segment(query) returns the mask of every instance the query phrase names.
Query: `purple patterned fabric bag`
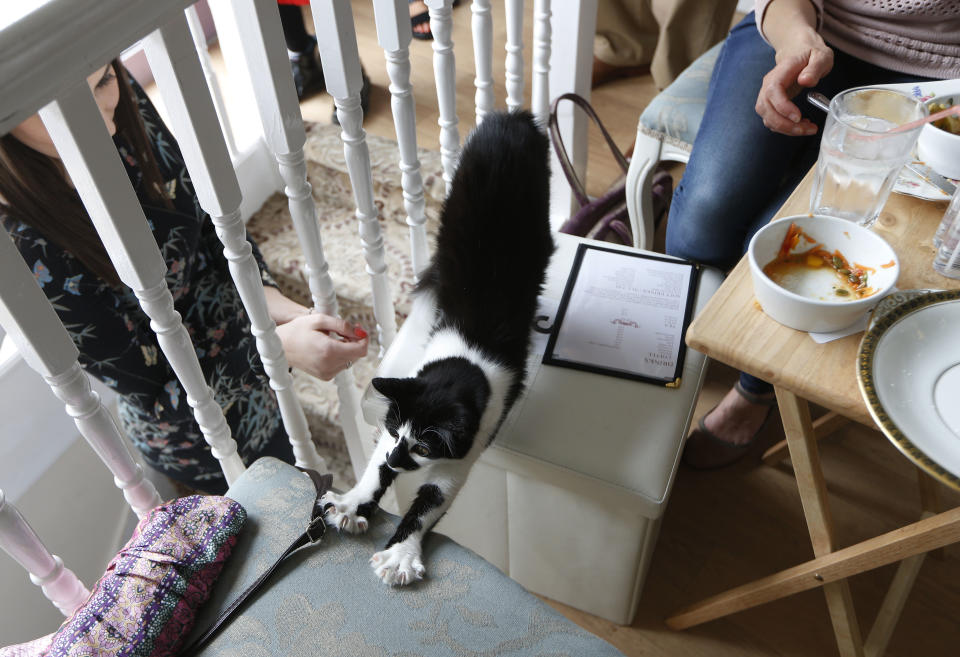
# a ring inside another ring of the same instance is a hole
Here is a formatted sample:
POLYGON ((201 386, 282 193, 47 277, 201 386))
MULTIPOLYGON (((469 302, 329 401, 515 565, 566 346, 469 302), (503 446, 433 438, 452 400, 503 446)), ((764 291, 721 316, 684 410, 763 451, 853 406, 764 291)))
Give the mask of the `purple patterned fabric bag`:
POLYGON ((208 597, 246 519, 246 512, 239 504, 225 497, 195 495, 178 499, 158 507, 139 523, 130 540, 108 566, 105 574, 96 584, 86 602, 60 628, 43 654, 55 657, 159 657, 175 655, 192 629, 197 609, 208 597))

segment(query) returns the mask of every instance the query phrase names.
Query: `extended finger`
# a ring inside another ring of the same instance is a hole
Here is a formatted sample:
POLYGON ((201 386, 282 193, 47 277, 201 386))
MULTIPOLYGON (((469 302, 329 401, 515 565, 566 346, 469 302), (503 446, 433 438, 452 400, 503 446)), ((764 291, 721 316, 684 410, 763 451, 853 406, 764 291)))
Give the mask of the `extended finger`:
POLYGON ((315 313, 308 316, 311 327, 315 330, 325 331, 335 333, 349 340, 355 340, 359 337, 355 333, 353 326, 341 318, 334 317, 320 313, 315 313))
POLYGON ((348 342, 333 341, 328 347, 328 352, 332 358, 336 359, 339 363, 345 363, 362 358, 367 354, 368 344, 368 339, 361 339, 348 342))

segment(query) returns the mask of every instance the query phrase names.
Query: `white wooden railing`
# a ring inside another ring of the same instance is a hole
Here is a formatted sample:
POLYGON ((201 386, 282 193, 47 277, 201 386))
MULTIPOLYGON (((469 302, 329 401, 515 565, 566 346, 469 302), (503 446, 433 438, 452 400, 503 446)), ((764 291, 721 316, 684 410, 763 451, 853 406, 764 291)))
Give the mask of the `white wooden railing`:
MULTIPOLYGON (((233 134, 190 0, 52 0, 0 30, 0 135, 38 111, 123 283, 134 291, 187 395, 199 426, 230 483, 244 470, 231 431, 214 398, 164 280, 166 266, 84 78, 141 39, 173 132, 178 140, 201 205, 212 219, 247 314, 299 465, 325 469, 311 439, 245 233, 237 163, 247 157, 233 134)), ((229 66, 245 69, 263 129, 253 147, 269 150, 275 165, 262 171, 264 179, 282 179, 292 219, 304 252, 305 271, 315 309, 336 316, 338 304, 323 247, 304 157, 305 133, 274 0, 208 0, 218 31, 243 46, 225 54, 229 66)), ((110 469, 131 508, 140 515, 160 501, 156 491, 133 460, 126 442, 77 363, 77 350, 9 239, 0 235, 0 323, 16 343, 27 363, 42 375, 76 421, 78 429, 110 469)), ((328 89, 335 101, 354 196, 362 250, 371 284, 380 346, 388 347, 397 329, 360 105, 361 71, 350 0, 314 0, 312 10, 328 89)), ((424 220, 424 191, 418 158, 409 52, 411 30, 407 0, 373 0, 378 38, 386 60, 414 271, 419 275, 429 260, 424 220)), ((597 0, 566 0, 561 11, 548 0, 535 0, 531 82, 533 111, 544 119, 550 97, 571 90, 589 96, 589 71, 597 0)), ((87 594, 80 581, 52 555, 0 490, 0 545, 30 572, 32 581, 66 614, 87 594)), ((443 173, 448 186, 455 170, 461 139, 455 90, 457 68, 452 37, 452 0, 425 0, 430 12, 443 173)), ((476 92, 475 122, 494 109, 491 0, 474 0, 471 9, 476 92)), ((523 0, 504 0, 507 108, 523 107, 525 82, 522 38, 523 0)), ((355 470, 364 467, 362 443, 370 437, 360 416, 359 395, 351 369, 336 376, 342 423, 355 470)), ((579 169, 585 165, 585 124, 569 115, 561 117, 561 128, 579 169)), ((569 212, 570 197, 564 182, 554 182, 554 213, 561 219, 569 212)))

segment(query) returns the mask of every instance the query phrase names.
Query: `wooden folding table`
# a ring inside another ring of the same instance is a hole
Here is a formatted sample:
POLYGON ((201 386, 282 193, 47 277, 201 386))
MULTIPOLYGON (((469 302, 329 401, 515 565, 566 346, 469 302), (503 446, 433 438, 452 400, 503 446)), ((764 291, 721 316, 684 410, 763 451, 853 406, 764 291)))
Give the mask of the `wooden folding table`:
MULTIPOLYGON (((742 259, 691 326, 686 337, 689 345, 720 361, 774 383, 786 438, 815 556, 813 560, 719 594, 679 610, 666 621, 671 628, 683 629, 817 586, 824 590, 840 652, 842 656, 882 655, 925 553, 960 540, 960 508, 940 511, 935 480, 920 472, 922 513, 919 521, 843 549, 835 549, 831 517, 816 439, 818 435, 833 429, 845 418, 875 427, 857 384, 856 361, 862 333, 817 345, 808 334, 785 327, 766 316, 755 300, 747 258, 742 259), (866 641, 861 637, 846 577, 898 561, 902 562, 866 641), (812 402, 832 411, 828 416, 812 423, 808 405, 812 402)), ((934 253, 931 240, 947 205, 893 194, 874 227, 894 248, 901 262, 898 289, 960 289, 960 282, 935 274, 931 265, 934 253)), ((812 175, 808 175, 776 216, 807 213, 812 175)), ((775 448, 764 457, 769 462, 786 455, 775 448)))

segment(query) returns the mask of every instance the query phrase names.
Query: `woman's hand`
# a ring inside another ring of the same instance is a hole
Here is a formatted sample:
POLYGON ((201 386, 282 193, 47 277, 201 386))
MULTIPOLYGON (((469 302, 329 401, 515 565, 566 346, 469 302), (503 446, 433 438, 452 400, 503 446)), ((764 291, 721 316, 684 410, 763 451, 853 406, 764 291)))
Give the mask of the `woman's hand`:
POLYGON ((342 320, 321 313, 299 315, 277 327, 277 334, 280 338, 289 364, 323 380, 329 380, 356 360, 367 355, 368 341, 366 332, 358 326, 355 327, 342 320))
POLYGON ((833 67, 833 52, 816 31, 816 13, 809 0, 776 0, 769 5, 763 19, 764 34, 776 51, 776 63, 774 68, 765 75, 755 108, 766 126, 773 131, 787 135, 798 136, 815 134, 818 128, 809 120, 801 117, 800 109, 791 100, 804 88, 814 87, 833 67))

